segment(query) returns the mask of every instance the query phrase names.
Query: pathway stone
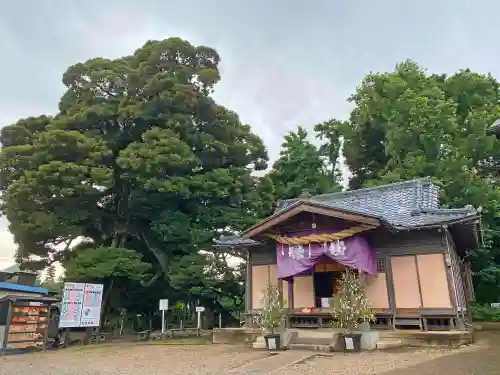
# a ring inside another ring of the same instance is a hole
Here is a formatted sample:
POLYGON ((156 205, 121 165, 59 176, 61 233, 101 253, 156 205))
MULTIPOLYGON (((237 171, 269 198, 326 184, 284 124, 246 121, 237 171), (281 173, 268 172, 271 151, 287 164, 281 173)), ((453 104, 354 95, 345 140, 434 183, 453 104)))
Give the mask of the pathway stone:
POLYGON ((306 360, 317 355, 318 354, 308 351, 286 351, 278 354, 274 355, 248 363, 240 367, 236 368, 224 373, 224 375, 267 375, 289 366, 306 360))

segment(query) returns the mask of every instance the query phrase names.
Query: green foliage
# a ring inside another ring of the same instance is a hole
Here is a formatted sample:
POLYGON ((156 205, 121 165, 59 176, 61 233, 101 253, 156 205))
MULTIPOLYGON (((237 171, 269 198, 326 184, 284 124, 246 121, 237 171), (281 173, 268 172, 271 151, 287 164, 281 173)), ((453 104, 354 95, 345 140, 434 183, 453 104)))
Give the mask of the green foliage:
POLYGON ((342 274, 342 278, 339 282, 337 291, 332 299, 332 315, 335 321, 335 325, 348 331, 357 329, 361 323, 373 321, 374 315, 369 305, 369 300, 365 297, 364 288, 362 277, 353 271, 347 270, 342 274))
POLYGON ((307 131, 303 128, 299 126, 296 132, 291 132, 285 135, 278 160, 274 163, 272 171, 268 175, 274 185, 276 199, 285 199, 296 198, 302 194, 313 195, 337 191, 341 189, 336 180, 335 175, 333 170, 334 164, 329 166, 328 161, 336 155, 329 155, 329 158, 325 158, 322 152, 327 153, 328 152, 335 153, 326 144, 320 150, 307 139, 307 131))
POLYGON ((80 251, 68 259, 64 264, 66 272, 66 279, 70 281, 83 282, 101 282, 108 279, 113 279, 134 280, 138 281, 144 278, 150 269, 150 265, 142 261, 140 255, 133 250, 122 248, 114 248, 105 247, 101 248, 88 248, 80 251))
POLYGON ((475 321, 489 321, 500 322, 500 308, 493 308, 488 304, 473 304, 471 308, 473 319, 475 321))
POLYGON ((155 312, 158 298, 203 300, 206 305, 216 306, 219 299, 232 300, 235 309, 240 308, 243 298, 240 268, 233 270, 216 254, 200 254, 201 249, 210 249, 213 236, 224 232, 234 233, 254 223, 272 204, 272 200, 260 201, 257 193, 274 194, 268 180, 254 177, 252 172, 267 169, 267 153, 261 139, 231 111, 217 104, 211 96, 215 85, 220 80, 218 52, 208 47, 193 45, 178 37, 159 41, 149 41, 131 55, 117 59, 95 58, 69 67, 62 77, 66 90, 59 103, 59 111, 54 117, 40 116, 21 120, 1 130, 0 172, 2 207, 18 246, 17 262, 29 268, 42 269, 61 259, 67 268, 67 279, 102 281, 128 291, 133 298, 116 301, 130 311, 155 312), (150 279, 142 284, 149 287, 147 295, 138 283, 146 274, 150 279), (74 245, 83 238, 86 243, 74 245))
POLYGON ((354 107, 347 121, 334 120, 317 126, 316 131, 332 145, 330 154, 336 155, 339 139, 343 137, 343 155, 351 173, 350 188, 357 188, 428 176, 442 189, 442 205, 450 207, 462 207, 468 204, 482 208, 486 250, 470 255, 478 297, 482 301, 498 299, 500 291, 496 286, 500 284, 500 227, 496 218, 500 211, 500 142, 485 130, 500 116, 500 98, 499 83, 490 75, 483 75, 464 70, 452 75, 430 75, 413 61, 403 61, 393 72, 368 74, 363 80, 350 100, 354 107))
POLYGON ((263 308, 258 315, 258 320, 260 327, 264 330, 274 333, 275 329, 281 326, 287 315, 288 309, 287 309, 276 284, 271 281, 269 282, 264 290, 262 300, 263 308))

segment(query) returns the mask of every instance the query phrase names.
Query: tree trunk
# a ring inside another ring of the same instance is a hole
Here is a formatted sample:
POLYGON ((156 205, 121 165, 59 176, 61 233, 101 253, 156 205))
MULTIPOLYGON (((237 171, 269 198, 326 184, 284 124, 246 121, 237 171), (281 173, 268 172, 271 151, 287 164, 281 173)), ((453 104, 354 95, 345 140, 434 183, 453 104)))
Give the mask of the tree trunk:
POLYGON ((114 280, 111 280, 109 286, 104 294, 101 309, 100 325, 99 328, 101 331, 103 328, 109 307, 109 301, 113 288, 114 284, 114 280))

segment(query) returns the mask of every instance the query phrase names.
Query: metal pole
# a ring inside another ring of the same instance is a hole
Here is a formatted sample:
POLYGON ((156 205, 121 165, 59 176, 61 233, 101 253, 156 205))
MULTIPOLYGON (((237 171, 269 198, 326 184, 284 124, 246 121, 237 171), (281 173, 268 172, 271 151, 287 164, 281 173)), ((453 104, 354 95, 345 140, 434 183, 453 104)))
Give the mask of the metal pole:
MULTIPOLYGON (((47 351, 47 345, 48 337, 50 322, 52 317, 51 310, 51 304, 48 304, 46 307, 48 311, 47 312, 47 321, 46 328, 44 334, 43 350, 46 351, 47 351)), ((40 322, 40 319, 37 323, 37 326, 40 322)))
POLYGON ((162 310, 162 329, 161 327, 162 336, 165 332, 165 310, 162 310))
POLYGON ((197 313, 197 328, 200 329, 201 329, 201 313, 199 310, 197 313))
POLYGON ((222 328, 222 324, 221 313, 219 313, 219 328, 222 328))

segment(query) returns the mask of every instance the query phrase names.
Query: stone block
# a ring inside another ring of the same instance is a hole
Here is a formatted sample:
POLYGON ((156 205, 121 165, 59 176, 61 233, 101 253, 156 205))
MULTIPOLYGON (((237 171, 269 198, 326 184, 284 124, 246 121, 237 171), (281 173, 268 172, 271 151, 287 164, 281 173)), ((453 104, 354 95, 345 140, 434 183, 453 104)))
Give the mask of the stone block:
POLYGON ((362 332, 361 341, 361 349, 364 350, 375 350, 377 347, 377 343, 379 340, 379 332, 375 331, 365 331, 367 332, 362 332))

